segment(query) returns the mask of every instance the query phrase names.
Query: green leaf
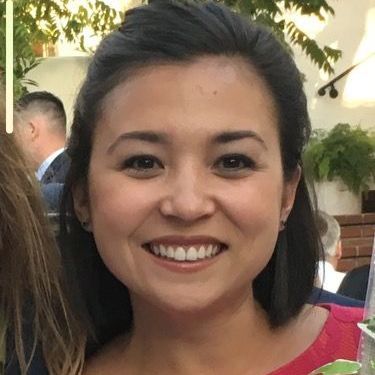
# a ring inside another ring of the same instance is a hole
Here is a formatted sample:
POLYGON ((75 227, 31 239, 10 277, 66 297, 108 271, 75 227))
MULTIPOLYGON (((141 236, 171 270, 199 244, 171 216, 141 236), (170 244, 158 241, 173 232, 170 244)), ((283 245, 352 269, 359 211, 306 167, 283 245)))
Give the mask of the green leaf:
POLYGON ((312 137, 304 153, 303 159, 307 172, 311 176, 317 181, 327 180, 329 181, 335 178, 341 179, 351 192, 357 194, 362 191, 366 192, 371 184, 375 181, 375 135, 374 131, 361 129, 359 126, 351 126, 348 124, 338 124, 328 132, 318 131, 313 132, 312 137))
POLYGON ((351 361, 347 360, 343 360, 339 359, 341 360, 336 360, 336 361, 323 366, 312 372, 308 375, 316 375, 320 374, 325 375, 343 375, 358 374, 358 372, 361 368, 361 364, 358 362, 351 361))

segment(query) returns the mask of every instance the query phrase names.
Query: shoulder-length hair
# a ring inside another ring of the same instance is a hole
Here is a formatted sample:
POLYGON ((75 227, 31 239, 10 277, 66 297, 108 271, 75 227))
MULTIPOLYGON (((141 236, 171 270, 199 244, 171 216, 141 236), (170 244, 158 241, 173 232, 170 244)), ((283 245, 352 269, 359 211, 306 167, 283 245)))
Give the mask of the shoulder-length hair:
MULTIPOLYGON (((94 56, 76 102, 68 152, 71 156, 72 162, 65 189, 63 215, 69 215, 70 220, 63 225, 64 236, 74 248, 71 253, 80 278, 81 291, 101 344, 122 330, 129 330, 132 322, 131 308, 126 288, 110 274, 99 257, 92 235, 83 231, 75 215, 72 202, 72 188, 78 184, 86 186, 93 139, 102 112, 104 99, 115 87, 137 73, 139 69, 166 64, 178 64, 191 63, 204 56, 218 56, 239 57, 249 64, 265 82, 276 104, 278 117, 278 127, 285 181, 289 179, 298 167, 302 167, 302 151, 310 135, 310 123, 307 111, 306 97, 303 91, 301 75, 288 52, 270 31, 213 2, 172 1, 154 1, 150 4, 129 10, 121 27, 103 40, 94 56)), ((266 312, 271 327, 282 326, 299 313, 312 291, 315 275, 315 266, 318 259, 319 244, 314 222, 313 212, 303 175, 298 186, 294 207, 290 214, 286 229, 281 234, 271 260, 253 282, 254 295, 266 312)))

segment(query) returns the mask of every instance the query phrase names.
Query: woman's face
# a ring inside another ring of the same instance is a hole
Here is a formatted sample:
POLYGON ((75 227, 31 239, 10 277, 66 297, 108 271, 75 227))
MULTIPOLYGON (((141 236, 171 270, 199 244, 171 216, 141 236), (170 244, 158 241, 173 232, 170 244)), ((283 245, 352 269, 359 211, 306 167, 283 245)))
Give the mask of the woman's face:
POLYGON ((105 100, 103 114, 95 130, 88 180, 88 199, 80 188, 75 191, 75 209, 81 220, 89 220, 99 252, 109 270, 128 287, 132 296, 165 309, 191 311, 209 306, 239 292, 249 293, 251 282, 266 265, 272 255, 280 228, 280 220, 286 219, 292 206, 299 173, 291 182, 284 182, 275 106, 269 91, 259 76, 240 59, 221 57, 207 57, 185 65, 165 65, 146 68, 118 86, 105 100))

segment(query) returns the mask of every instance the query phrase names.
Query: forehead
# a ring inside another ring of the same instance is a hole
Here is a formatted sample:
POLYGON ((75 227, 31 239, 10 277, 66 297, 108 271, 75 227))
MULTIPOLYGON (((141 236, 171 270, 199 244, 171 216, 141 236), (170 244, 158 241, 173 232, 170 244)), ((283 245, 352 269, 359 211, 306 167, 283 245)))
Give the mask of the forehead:
POLYGON ((160 126, 168 126, 170 130, 181 129, 181 124, 193 131, 197 127, 213 130, 215 126, 220 127, 240 126, 246 122, 256 128, 268 125, 275 131, 277 124, 276 108, 271 94, 266 84, 253 67, 241 58, 233 57, 204 57, 188 63, 159 65, 144 68, 134 73, 109 93, 103 103, 103 112, 98 124, 99 130, 103 127, 115 133, 125 130, 137 130, 141 127, 148 128, 160 126))

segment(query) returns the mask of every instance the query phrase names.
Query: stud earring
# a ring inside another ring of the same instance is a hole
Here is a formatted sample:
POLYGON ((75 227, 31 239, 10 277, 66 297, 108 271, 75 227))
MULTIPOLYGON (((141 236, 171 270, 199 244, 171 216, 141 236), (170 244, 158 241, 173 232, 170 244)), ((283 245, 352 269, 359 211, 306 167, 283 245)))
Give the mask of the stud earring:
POLYGON ((281 231, 285 229, 286 227, 286 220, 281 219, 280 222, 280 226, 279 231, 281 231))
POLYGON ((90 224, 88 220, 85 220, 81 222, 81 225, 84 230, 88 232, 90 232, 91 231, 90 224))

